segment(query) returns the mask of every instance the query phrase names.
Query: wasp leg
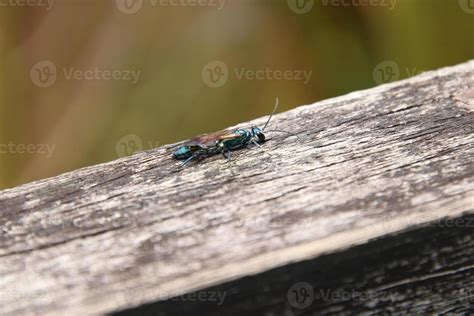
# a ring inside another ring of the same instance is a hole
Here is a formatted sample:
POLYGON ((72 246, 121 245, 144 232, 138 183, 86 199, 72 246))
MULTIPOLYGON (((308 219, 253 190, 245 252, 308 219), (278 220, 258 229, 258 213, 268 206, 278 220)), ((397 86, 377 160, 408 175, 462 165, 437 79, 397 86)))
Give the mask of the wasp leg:
POLYGON ((231 150, 230 150, 226 148, 222 153, 223 155, 227 160, 227 162, 230 162, 231 160, 231 150))
POLYGON ((226 158, 226 162, 224 163, 229 163, 229 168, 232 175, 235 176, 235 174, 233 170, 233 165, 234 165, 232 160, 231 159, 231 150, 229 148, 225 147, 224 148, 222 153, 225 158, 226 158))
POLYGON ((182 168, 187 164, 193 159, 199 156, 196 155, 193 155, 191 156, 180 164, 179 167, 182 168))
POLYGON ((252 138, 251 142, 255 145, 256 145, 258 149, 262 151, 262 152, 266 154, 271 158, 272 158, 272 155, 268 153, 268 152, 264 150, 262 146, 254 140, 252 138))
POLYGON ((256 142, 256 141, 252 139, 251 142, 255 145, 260 149, 262 149, 262 146, 256 142))

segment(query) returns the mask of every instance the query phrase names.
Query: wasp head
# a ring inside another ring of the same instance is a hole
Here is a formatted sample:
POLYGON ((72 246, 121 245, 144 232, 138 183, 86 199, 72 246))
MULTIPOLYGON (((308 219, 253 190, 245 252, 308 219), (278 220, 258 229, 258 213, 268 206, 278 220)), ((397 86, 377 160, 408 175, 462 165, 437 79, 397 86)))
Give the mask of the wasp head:
POLYGON ((260 128, 256 127, 253 127, 251 128, 252 136, 258 138, 258 141, 261 143, 265 142, 265 136, 260 128))

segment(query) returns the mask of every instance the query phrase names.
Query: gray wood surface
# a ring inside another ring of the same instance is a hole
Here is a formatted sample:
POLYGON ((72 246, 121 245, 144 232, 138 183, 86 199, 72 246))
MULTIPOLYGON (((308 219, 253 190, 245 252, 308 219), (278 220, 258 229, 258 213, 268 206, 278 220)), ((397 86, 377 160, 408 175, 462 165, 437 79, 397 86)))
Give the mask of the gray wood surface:
POLYGON ((243 315, 259 316, 264 315, 315 315, 319 316, 330 315, 346 316, 361 315, 471 315, 474 308, 474 216, 471 214, 453 219, 443 219, 423 225, 359 245, 308 260, 290 264, 255 275, 249 276, 168 299, 114 313, 115 316, 167 316, 178 315, 183 316, 206 315, 210 316, 243 315))
MULTIPOLYGON (((104 164, 93 166, 0 192, 0 314, 99 314, 140 305, 293 263, 369 243, 375 238, 398 233, 438 219, 474 212, 474 60, 464 64, 427 73, 402 81, 297 108, 275 116, 269 127, 291 131, 300 138, 278 133, 268 133, 270 140, 264 144, 264 150, 246 149, 233 153, 233 163, 225 163, 222 157, 213 157, 178 172, 171 156, 173 145, 164 146, 104 164)), ((242 125, 263 124, 265 117, 242 125)))

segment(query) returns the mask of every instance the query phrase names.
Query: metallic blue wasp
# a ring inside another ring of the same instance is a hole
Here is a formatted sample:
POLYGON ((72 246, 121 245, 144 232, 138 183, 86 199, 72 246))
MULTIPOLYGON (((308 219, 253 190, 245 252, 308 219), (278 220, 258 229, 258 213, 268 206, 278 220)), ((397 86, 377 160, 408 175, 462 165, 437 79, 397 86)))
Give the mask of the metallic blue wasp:
POLYGON ((229 160, 231 159, 231 151, 245 147, 251 144, 258 146, 258 147, 265 142, 266 138, 263 132, 273 116, 278 106, 278 97, 272 113, 261 130, 259 127, 253 126, 248 129, 242 128, 237 129, 231 132, 225 131, 201 135, 194 138, 177 148, 173 155, 174 158, 180 160, 185 160, 180 164, 181 168, 194 159, 201 159, 218 154, 223 154, 223 156, 229 160))

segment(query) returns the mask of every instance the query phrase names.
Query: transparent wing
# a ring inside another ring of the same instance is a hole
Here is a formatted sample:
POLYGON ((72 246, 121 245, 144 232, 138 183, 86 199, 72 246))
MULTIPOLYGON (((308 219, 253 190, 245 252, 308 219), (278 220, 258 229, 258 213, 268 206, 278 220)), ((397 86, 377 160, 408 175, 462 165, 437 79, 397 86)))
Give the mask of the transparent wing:
POLYGON ((239 137, 239 135, 232 133, 228 131, 220 131, 218 132, 200 135, 196 137, 195 137, 185 144, 188 145, 195 145, 200 146, 205 148, 214 146, 218 141, 228 139, 239 137))

